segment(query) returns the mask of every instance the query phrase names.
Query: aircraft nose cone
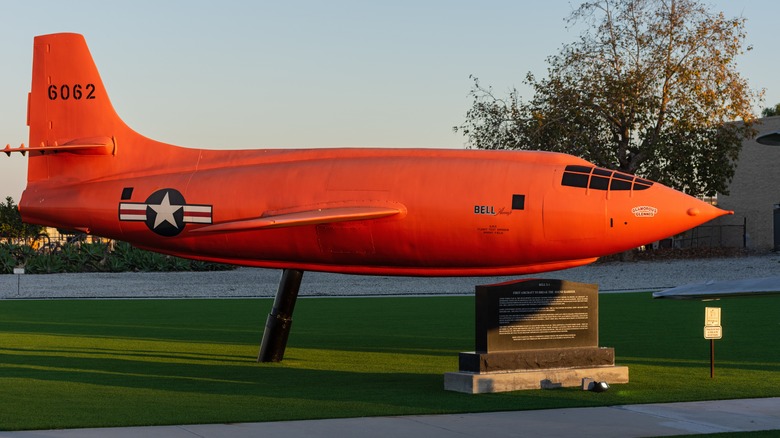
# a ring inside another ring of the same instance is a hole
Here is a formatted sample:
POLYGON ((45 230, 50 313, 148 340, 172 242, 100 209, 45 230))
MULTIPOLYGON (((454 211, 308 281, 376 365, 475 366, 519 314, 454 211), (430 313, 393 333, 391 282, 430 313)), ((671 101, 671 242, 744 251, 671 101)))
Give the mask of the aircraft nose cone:
POLYGON ((675 235, 725 215, 732 215, 733 211, 724 210, 702 200, 665 187, 660 187, 659 183, 658 191, 654 193, 657 206, 667 212, 658 216, 656 226, 659 234, 667 234, 663 237, 675 235))
MULTIPOLYGON (((723 210, 716 207, 713 207, 712 213, 714 214, 713 218, 718 217, 724 215, 733 215, 735 211, 729 210, 723 210)), ((699 216, 703 214, 701 209, 696 207, 692 207, 687 210, 687 214, 692 217, 699 216)))
POLYGON ((615 193, 610 197, 608 210, 610 218, 608 235, 616 248, 620 245, 619 251, 635 247, 677 235, 721 216, 732 214, 734 212, 721 209, 706 202, 655 182, 650 188, 629 194, 615 193))
POLYGON ((725 215, 733 215, 735 211, 729 210, 724 210, 699 200, 697 200, 698 205, 693 207, 688 208, 686 212, 688 216, 706 221, 725 215))

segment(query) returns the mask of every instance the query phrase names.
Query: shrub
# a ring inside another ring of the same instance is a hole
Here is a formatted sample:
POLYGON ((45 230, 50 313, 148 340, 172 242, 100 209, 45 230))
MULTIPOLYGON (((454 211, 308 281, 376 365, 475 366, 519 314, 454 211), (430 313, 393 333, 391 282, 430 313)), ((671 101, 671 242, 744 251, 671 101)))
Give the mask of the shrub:
POLYGON ((234 269, 233 265, 195 261, 138 249, 125 242, 116 242, 113 246, 100 242, 91 243, 75 242, 57 246, 53 251, 37 251, 27 245, 0 244, 0 274, 11 274, 15 266, 24 266, 28 273, 35 274, 70 272, 109 272, 142 271, 150 272, 159 271, 208 271, 234 269))
POLYGON ((10 248, 6 245, 0 245, 0 274, 11 274, 16 266, 16 259, 10 248))

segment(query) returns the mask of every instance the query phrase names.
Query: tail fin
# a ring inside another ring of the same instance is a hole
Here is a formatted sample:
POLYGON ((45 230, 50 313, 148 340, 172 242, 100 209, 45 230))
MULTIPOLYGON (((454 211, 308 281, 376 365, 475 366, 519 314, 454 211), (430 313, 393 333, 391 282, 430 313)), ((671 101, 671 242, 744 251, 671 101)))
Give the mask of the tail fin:
MULTIPOLYGON (((81 155, 114 156, 117 151, 117 134, 131 132, 118 116, 113 108, 83 36, 78 34, 62 33, 35 37, 31 91, 28 98, 28 124, 30 129, 29 148, 23 148, 30 152, 28 183, 46 179, 68 169, 58 167, 71 165, 65 160, 47 160, 46 154, 66 152, 81 155)), ((81 179, 90 178, 89 172, 83 174, 84 168, 80 165, 81 179)))
POLYGON ((9 155, 13 152, 29 153, 27 186, 18 205, 24 222, 81 230, 102 229, 105 236, 116 236, 116 204, 105 199, 131 199, 134 186, 140 184, 137 179, 145 175, 175 174, 174 179, 194 168, 200 155, 200 150, 176 147, 146 138, 129 128, 115 112, 83 36, 76 34, 61 33, 35 37, 34 45, 32 88, 28 98, 29 147, 0 149, 9 155), (136 179, 130 186, 126 181, 130 178, 136 179))

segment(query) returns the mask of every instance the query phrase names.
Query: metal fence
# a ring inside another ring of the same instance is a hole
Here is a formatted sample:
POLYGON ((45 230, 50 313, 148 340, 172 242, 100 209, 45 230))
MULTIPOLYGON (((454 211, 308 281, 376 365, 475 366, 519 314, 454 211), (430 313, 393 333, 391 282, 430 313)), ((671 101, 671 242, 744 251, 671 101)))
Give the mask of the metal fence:
POLYGON ((659 242, 659 246, 663 248, 673 248, 677 249, 694 248, 747 248, 747 219, 745 216, 741 224, 708 224, 699 226, 688 231, 680 235, 659 242))

